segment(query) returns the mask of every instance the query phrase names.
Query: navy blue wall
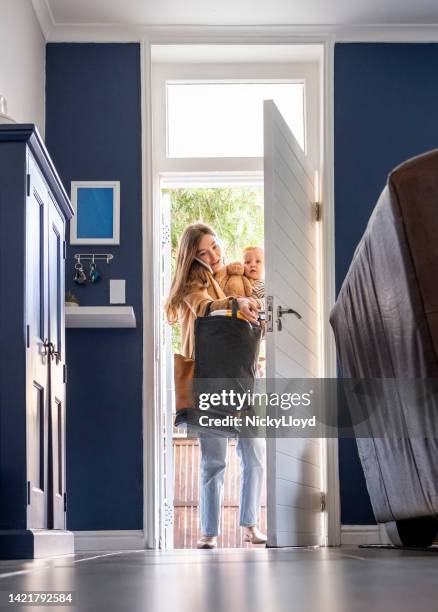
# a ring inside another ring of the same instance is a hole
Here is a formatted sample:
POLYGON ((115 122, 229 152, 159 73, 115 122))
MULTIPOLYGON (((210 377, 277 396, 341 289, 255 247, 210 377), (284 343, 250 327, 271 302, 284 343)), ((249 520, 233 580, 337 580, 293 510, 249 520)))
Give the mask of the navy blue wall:
MULTIPOLYGON (((365 228, 371 212, 392 168, 404 160, 438 146, 438 44, 336 44, 335 51, 335 216, 336 248, 336 283, 338 291, 348 268, 355 248, 365 228)), ((374 519, 354 441, 340 440, 340 464, 342 524, 372 523, 374 519)))
MULTIPOLYGON (((95 247, 93 251, 114 253, 115 258, 109 267, 102 265, 103 281, 97 286, 78 287, 73 284, 73 253, 90 251, 90 247, 69 247, 67 257, 67 286, 77 294, 82 305, 108 304, 108 278, 125 278, 127 282, 127 303, 134 306, 138 324, 137 330, 67 330, 67 357, 69 366, 67 452, 68 528, 77 529, 142 529, 142 433, 141 394, 142 351, 141 268, 141 180, 140 69, 139 46, 128 44, 48 44, 47 49, 47 86, 46 143, 68 192, 71 180, 94 180, 117 179, 121 181, 121 247, 95 247)), ((401 161, 438 145, 438 59, 438 44, 337 44, 335 50, 335 175, 336 281, 338 290, 389 171, 401 161)), ((354 441, 340 440, 340 459, 342 519, 343 524, 373 523, 374 519, 354 441)))
POLYGON ((143 496, 142 449, 142 259, 141 236, 141 136, 140 49, 138 44, 48 44, 46 58, 46 144, 68 193, 71 180, 119 180, 121 184, 121 221, 120 246, 68 246, 66 266, 66 289, 72 290, 83 305, 109 305, 109 278, 126 279, 126 302, 134 307, 137 320, 137 329, 67 329, 67 359, 69 378, 67 388, 67 454, 68 528, 74 530, 142 529, 143 496), (115 254, 110 266, 101 263, 102 281, 96 285, 78 286, 73 283, 74 256, 76 252, 109 252, 115 254))

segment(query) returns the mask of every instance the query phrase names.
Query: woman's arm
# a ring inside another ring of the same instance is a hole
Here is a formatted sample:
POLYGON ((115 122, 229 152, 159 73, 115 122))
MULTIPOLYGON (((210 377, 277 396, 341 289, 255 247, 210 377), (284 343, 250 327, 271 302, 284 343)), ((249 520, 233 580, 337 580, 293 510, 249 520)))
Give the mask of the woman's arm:
MULTIPOLYGON (((211 303, 210 311, 215 310, 226 309, 231 307, 231 301, 235 296, 230 296, 216 300, 212 300, 206 288, 202 288, 191 292, 184 298, 185 302, 195 316, 204 316, 208 304, 211 303)), ((258 305, 255 299, 250 297, 237 297, 238 307, 244 316, 251 322, 255 324, 259 324, 258 319, 258 305)))
POLYGON ((210 310, 228 309, 231 297, 225 297, 213 301, 206 288, 201 288, 188 293, 184 299, 185 302, 195 316, 204 316, 208 304, 211 303, 210 310))
POLYGON ((203 316, 207 307, 208 303, 210 303, 210 311, 225 309, 229 308, 230 306, 231 297, 227 297, 219 299, 213 300, 209 297, 200 304, 200 310, 198 316, 203 316))

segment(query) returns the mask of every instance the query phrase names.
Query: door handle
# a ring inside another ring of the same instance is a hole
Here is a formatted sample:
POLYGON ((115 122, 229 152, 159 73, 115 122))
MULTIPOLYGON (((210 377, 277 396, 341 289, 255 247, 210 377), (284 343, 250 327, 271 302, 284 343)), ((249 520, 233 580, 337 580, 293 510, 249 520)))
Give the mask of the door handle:
POLYGON ((45 350, 46 351, 42 354, 45 356, 52 356, 53 353, 55 349, 54 344, 46 339, 44 342, 43 346, 45 350))
POLYGON ((277 317, 280 318, 285 314, 293 314, 299 319, 303 318, 302 317, 298 312, 291 308, 283 308, 282 306, 278 306, 277 309, 277 317))
POLYGON ((45 340, 43 347, 45 348, 45 352, 43 354, 44 356, 48 356, 53 359, 54 356, 56 363, 57 365, 61 360, 61 356, 60 352, 55 350, 55 347, 53 343, 48 341, 49 340, 45 340))
POLYGON ((277 306, 277 321, 276 319, 277 326, 277 330, 280 331, 282 330, 282 324, 281 317, 286 314, 292 314, 294 315, 299 319, 303 318, 302 317, 297 311, 291 308, 285 308, 281 306, 277 306))

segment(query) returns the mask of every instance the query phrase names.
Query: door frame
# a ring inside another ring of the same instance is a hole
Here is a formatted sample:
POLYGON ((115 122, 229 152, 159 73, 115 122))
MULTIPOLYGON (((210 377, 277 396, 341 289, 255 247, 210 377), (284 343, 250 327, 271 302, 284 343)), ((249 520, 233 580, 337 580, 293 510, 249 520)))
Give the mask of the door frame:
MULTIPOLYGON (((334 67, 334 35, 303 36, 286 33, 280 35, 272 34, 257 28, 238 31, 232 28, 206 28, 201 27, 182 33, 160 28, 141 39, 142 165, 142 203, 143 311, 152 315, 144 318, 143 337, 143 515, 144 547, 154 549, 159 548, 159 521, 160 487, 157 481, 157 469, 161 462, 157 423, 161 399, 160 394, 160 338, 159 334, 161 313, 156 311, 155 296, 159 290, 159 262, 160 211, 154 209, 159 191, 158 177, 153 175, 151 46, 155 44, 319 44, 323 46, 323 60, 320 87, 322 93, 320 107, 322 129, 320 146, 321 156, 321 190, 323 203, 322 244, 321 254, 322 294, 321 312, 324 324, 321 336, 323 362, 322 375, 327 378, 336 378, 336 352, 334 340, 328 321, 330 310, 335 301, 334 218, 334 156, 333 152, 334 136, 333 101, 334 67)), ((326 469, 323 475, 323 488, 327 493, 325 514, 327 541, 323 543, 330 546, 340 546, 340 511, 338 449, 338 438, 329 438, 324 441, 326 460, 326 469)))

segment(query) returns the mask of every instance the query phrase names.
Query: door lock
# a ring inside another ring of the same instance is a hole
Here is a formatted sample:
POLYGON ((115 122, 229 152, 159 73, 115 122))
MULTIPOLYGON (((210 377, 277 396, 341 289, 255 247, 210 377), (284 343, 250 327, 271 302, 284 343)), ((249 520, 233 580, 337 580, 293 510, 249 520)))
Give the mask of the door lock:
POLYGON ((276 322, 277 326, 277 330, 280 331, 282 330, 282 324, 281 317, 286 314, 292 314, 294 315, 299 319, 303 318, 302 317, 297 311, 291 308, 285 308, 281 306, 277 306, 277 317, 276 322))
MULTIPOLYGON (((273 296, 268 295, 266 298, 266 310, 267 332, 273 332, 274 308, 274 300, 273 296)), ((278 332, 282 330, 282 324, 281 317, 286 314, 291 314, 295 315, 299 319, 303 318, 297 311, 291 308, 285 308, 279 305, 276 312, 277 316, 276 323, 278 332)))

